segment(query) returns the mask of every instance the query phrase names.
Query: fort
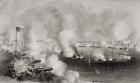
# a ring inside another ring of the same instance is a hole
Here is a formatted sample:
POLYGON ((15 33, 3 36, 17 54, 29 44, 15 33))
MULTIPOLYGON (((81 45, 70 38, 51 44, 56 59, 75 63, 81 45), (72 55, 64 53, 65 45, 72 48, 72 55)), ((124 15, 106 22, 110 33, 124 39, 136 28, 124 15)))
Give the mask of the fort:
POLYGON ((77 41, 76 44, 77 47, 87 47, 85 48, 92 47, 99 48, 103 47, 112 48, 129 48, 131 43, 129 42, 131 41, 77 41))

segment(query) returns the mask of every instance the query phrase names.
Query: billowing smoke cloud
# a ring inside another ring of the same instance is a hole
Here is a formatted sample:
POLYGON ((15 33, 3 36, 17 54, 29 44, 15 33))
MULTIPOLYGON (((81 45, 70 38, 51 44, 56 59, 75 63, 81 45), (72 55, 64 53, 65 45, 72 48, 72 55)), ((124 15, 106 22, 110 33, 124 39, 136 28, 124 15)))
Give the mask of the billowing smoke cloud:
POLYGON ((64 74, 64 72, 66 72, 67 67, 65 63, 59 60, 58 55, 52 55, 48 57, 46 63, 47 61, 48 66, 52 66, 54 69, 52 72, 58 76, 63 76, 64 74))
POLYGON ((62 83, 79 83, 79 73, 75 71, 68 71, 65 73, 65 78, 60 82, 62 83))

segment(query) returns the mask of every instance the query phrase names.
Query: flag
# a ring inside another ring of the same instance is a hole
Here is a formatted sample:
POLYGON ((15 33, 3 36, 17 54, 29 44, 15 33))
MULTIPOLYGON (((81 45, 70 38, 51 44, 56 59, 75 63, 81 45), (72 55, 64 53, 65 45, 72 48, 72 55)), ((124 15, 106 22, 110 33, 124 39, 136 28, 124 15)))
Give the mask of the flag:
POLYGON ((20 27, 16 27, 16 31, 19 32, 21 32, 25 29, 21 27, 20 27))

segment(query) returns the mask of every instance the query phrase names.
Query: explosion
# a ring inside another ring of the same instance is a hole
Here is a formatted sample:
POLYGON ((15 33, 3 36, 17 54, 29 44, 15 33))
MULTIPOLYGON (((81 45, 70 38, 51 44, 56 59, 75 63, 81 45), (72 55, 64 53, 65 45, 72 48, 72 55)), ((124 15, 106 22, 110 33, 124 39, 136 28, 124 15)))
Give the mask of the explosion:
POLYGON ((19 73, 27 71, 28 65, 28 63, 26 61, 22 60, 16 60, 14 64, 14 68, 17 74, 18 73, 19 73))

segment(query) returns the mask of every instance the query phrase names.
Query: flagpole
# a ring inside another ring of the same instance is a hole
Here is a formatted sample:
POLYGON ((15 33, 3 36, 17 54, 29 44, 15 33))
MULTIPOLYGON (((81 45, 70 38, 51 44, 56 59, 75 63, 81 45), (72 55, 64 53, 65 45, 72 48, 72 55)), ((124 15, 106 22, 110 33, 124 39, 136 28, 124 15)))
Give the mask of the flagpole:
POLYGON ((17 28, 16 26, 16 30, 15 39, 15 53, 17 50, 17 28))

